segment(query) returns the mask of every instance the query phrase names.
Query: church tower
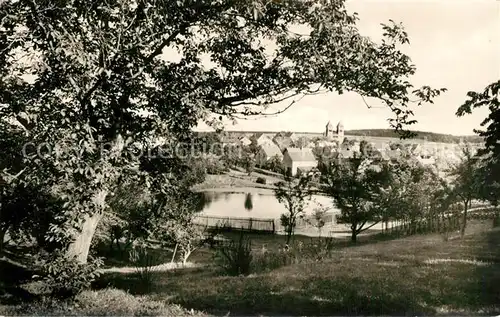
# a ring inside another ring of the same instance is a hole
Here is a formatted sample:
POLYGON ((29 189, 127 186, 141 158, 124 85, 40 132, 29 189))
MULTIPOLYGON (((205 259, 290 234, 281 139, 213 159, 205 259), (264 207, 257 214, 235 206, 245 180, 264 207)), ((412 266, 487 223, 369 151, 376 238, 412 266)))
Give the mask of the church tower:
POLYGON ((328 122, 326 126, 325 137, 328 139, 332 139, 335 133, 333 124, 329 121, 328 122))
POLYGON ((336 132, 339 144, 342 144, 344 140, 344 126, 342 121, 339 121, 337 125, 337 130, 336 132))

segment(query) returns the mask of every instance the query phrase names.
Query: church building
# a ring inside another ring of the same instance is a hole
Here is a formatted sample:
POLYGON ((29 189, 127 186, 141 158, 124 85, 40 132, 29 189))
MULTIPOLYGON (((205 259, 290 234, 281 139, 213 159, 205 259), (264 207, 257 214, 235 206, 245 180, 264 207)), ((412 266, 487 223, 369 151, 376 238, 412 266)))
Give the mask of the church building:
POLYGON ((333 125, 329 120, 326 126, 325 135, 324 135, 326 139, 332 141, 337 140, 338 144, 342 144, 344 140, 344 126, 342 122, 343 121, 339 121, 335 129, 333 125))

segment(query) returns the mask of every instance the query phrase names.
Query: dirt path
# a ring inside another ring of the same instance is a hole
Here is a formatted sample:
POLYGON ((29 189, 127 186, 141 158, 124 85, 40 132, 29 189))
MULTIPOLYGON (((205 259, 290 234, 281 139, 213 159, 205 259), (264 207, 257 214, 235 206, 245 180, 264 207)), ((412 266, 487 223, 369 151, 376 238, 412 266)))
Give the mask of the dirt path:
MULTIPOLYGON (((158 272, 169 271, 179 269, 184 269, 201 267, 204 265, 195 263, 189 262, 184 265, 181 263, 167 263, 147 268, 151 271, 158 272)), ((126 274, 135 273, 139 270, 139 268, 133 267, 111 267, 113 268, 99 269, 99 273, 122 273, 126 274)))

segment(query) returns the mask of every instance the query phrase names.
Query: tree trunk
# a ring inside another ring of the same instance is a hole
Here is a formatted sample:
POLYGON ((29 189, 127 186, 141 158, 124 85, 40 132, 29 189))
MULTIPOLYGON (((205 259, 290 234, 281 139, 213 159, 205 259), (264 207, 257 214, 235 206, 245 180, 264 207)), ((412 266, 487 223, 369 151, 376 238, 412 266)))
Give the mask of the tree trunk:
POLYGON ((79 263, 83 264, 87 263, 87 260, 91 245, 92 239, 95 233, 98 223, 102 219, 106 204, 105 201, 108 194, 108 190, 100 190, 95 192, 92 201, 95 207, 95 213, 91 215, 86 214, 84 217, 80 232, 74 237, 73 241, 69 244, 66 255, 69 258, 75 258, 79 263))
POLYGON ((193 250, 189 247, 188 247, 184 250, 182 260, 183 267, 184 266, 187 264, 187 261, 191 254, 193 250))
POLYGON ((4 246, 4 241, 6 233, 8 228, 0 228, 0 256, 3 252, 4 246))
POLYGON ((70 244, 68 248, 67 255, 70 258, 75 257, 79 263, 83 264, 87 263, 87 260, 92 240, 97 226, 102 217, 102 213, 95 213, 93 216, 86 215, 84 219, 81 231, 70 244))
POLYGON ((465 234, 466 225, 467 221, 467 214, 469 205, 469 201, 465 201, 464 206, 463 220, 462 223, 461 230, 460 235, 461 233, 461 238, 463 238, 465 234))
POLYGON ((352 224, 351 227, 351 241, 354 243, 356 243, 357 239, 357 233, 358 235, 357 228, 357 224, 352 224))
POLYGON ((176 243, 172 256, 171 261, 171 263, 174 263, 176 254, 177 253, 178 243, 176 243))
POLYGON ((292 231, 291 227, 287 229, 287 237, 286 244, 289 245, 291 239, 292 231))
POLYGON ((121 252, 120 239, 120 237, 119 236, 115 236, 115 240, 118 251, 121 252))

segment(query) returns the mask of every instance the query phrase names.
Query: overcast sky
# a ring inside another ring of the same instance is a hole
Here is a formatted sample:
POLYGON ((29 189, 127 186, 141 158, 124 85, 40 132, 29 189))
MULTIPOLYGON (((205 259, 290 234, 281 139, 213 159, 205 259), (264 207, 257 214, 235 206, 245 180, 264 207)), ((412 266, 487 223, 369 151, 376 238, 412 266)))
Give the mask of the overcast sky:
MULTIPOLYGON (((397 22, 402 22, 410 38, 410 44, 405 50, 417 67, 417 72, 411 81, 416 86, 429 85, 435 88, 445 87, 449 90, 433 103, 415 109, 415 118, 419 122, 412 129, 459 135, 473 134, 473 128, 479 128, 480 123, 487 113, 486 109, 458 119, 455 115, 456 110, 466 98, 466 93, 471 90, 477 91, 500 78, 500 1, 488 0, 435 0, 431 1, 385 0, 348 0, 346 6, 349 11, 358 13, 360 20, 358 24, 361 33, 376 38, 381 36, 381 23, 392 19, 397 22)), ((346 129, 389 128, 387 120, 392 114, 385 108, 367 108, 359 95, 349 93, 341 96, 331 93, 305 97, 286 112, 275 117, 269 117, 250 120, 239 120, 236 125, 226 124, 226 130, 258 130, 271 131, 288 130, 306 132, 321 132, 328 120, 335 122, 342 120, 346 129)), ((381 106, 377 101, 369 101, 372 106, 381 106)), ((206 130, 206 125, 200 124, 199 129, 206 130)))

